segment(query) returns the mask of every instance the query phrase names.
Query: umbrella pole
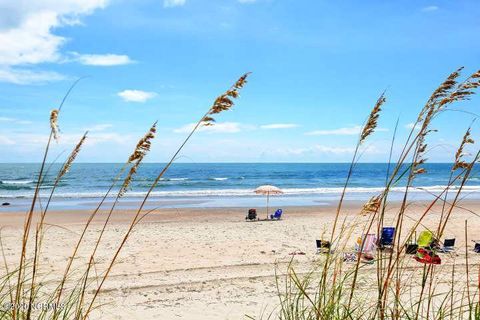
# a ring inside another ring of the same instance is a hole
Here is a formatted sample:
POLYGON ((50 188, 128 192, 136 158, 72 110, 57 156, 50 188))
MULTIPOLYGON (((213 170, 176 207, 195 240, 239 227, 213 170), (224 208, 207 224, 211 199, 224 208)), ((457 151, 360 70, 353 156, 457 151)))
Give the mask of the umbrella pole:
POLYGON ((269 205, 269 192, 267 192, 267 208, 266 209, 267 219, 268 221, 268 217, 269 205))

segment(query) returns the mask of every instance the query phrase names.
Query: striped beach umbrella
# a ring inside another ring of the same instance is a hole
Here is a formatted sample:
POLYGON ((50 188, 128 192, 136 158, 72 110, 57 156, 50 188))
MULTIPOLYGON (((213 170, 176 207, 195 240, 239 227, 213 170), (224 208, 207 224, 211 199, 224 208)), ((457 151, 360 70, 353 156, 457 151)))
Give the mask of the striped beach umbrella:
POLYGON ((269 199, 270 195, 274 195, 283 194, 283 191, 279 188, 272 185, 262 185, 255 189, 254 192, 257 194, 266 195, 267 204, 266 208, 267 218, 268 220, 269 203, 269 199))

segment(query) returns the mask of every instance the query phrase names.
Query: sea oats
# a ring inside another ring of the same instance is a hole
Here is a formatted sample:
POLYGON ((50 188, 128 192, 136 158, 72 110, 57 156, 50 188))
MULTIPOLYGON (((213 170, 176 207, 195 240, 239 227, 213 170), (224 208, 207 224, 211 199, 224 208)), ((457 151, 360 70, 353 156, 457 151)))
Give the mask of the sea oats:
POLYGON ((365 215, 373 213, 377 213, 380 207, 382 200, 382 196, 380 195, 376 195, 378 196, 374 196, 366 203, 365 203, 361 211, 361 215, 365 215))
POLYGON ((457 84, 457 79, 461 74, 463 67, 461 67, 450 74, 444 82, 436 89, 434 91, 428 100, 426 104, 420 112, 417 120, 418 122, 423 121, 427 113, 437 111, 443 106, 445 105, 445 102, 442 103, 441 101, 451 94, 452 90, 454 89, 457 84))
POLYGON ((205 126, 212 126, 214 124, 215 120, 214 118, 207 116, 205 116, 202 121, 202 124, 205 126))
POLYGON ((70 169, 72 164, 75 160, 80 151, 82 146, 86 139, 88 132, 85 132, 85 133, 75 147, 68 158, 61 170, 57 178, 57 180, 61 180, 59 179, 64 175, 69 172, 70 169))
MULTIPOLYGON (((454 102, 459 101, 468 100, 472 94, 476 94, 472 90, 480 87, 480 70, 474 73, 464 81, 460 83, 457 83, 457 79, 460 75, 463 67, 451 73, 448 77, 434 92, 429 99, 426 105, 420 114, 418 121, 424 120, 423 121, 419 134, 417 144, 417 149, 416 160, 413 161, 413 176, 427 172, 424 168, 420 168, 420 165, 426 161, 423 158, 427 145, 425 142, 425 138, 429 133, 437 131, 429 128, 432 119, 441 111, 445 110, 446 106, 454 102)), ((459 162, 456 157, 455 168, 454 170, 468 165, 467 163, 460 161, 459 162)), ((465 138, 469 138, 470 133, 468 131, 468 136, 465 138)))
POLYGON ((128 160, 128 163, 132 163, 135 161, 143 159, 143 158, 150 149, 151 145, 151 141, 155 136, 156 130, 156 126, 157 122, 155 122, 147 133, 138 142, 134 151, 131 155, 128 160))
POLYGON ((423 133, 421 133, 418 139, 417 146, 416 160, 412 163, 413 169, 413 177, 417 176, 418 175, 426 173, 426 169, 421 167, 427 160, 424 156, 425 153, 427 149, 427 145, 425 142, 425 138, 427 134, 427 132, 423 133))
POLYGON ((137 172, 138 168, 146 155, 150 151, 151 145, 151 140, 155 138, 156 130, 156 126, 157 122, 155 122, 149 130, 139 141, 136 146, 134 151, 129 158, 127 162, 133 164, 130 169, 128 174, 125 179, 120 189, 118 197, 123 197, 127 191, 134 176, 137 172))
POLYGON ((133 176, 137 173, 137 170, 141 162, 139 161, 138 161, 134 163, 130 169, 128 174, 124 181, 124 182, 119 192, 118 196, 119 198, 124 196, 128 189, 132 180, 133 180, 133 176))
POLYGON ((220 113, 224 111, 229 110, 235 105, 233 99, 239 98, 239 90, 242 89, 247 82, 247 78, 250 73, 246 73, 239 78, 232 87, 223 94, 217 97, 214 102, 207 115, 202 120, 202 125, 206 126, 210 126, 214 124, 215 120, 212 115, 220 113))
POLYGON ((455 159, 454 164, 452 168, 452 171, 462 168, 462 169, 470 167, 470 163, 466 162, 463 158, 465 154, 464 149, 467 144, 472 144, 475 142, 474 141, 471 137, 471 128, 468 128, 457 151, 455 155, 455 159))
POLYGON ((58 142, 58 134, 59 130, 58 125, 58 117, 59 111, 58 109, 54 109, 51 111, 50 118, 50 124, 54 139, 58 142))
POLYGON ((480 71, 478 71, 469 76, 466 80, 458 84, 456 80, 460 75, 460 71, 464 68, 462 67, 456 71, 451 74, 447 79, 434 93, 431 98, 431 100, 435 106, 437 112, 438 111, 444 109, 447 105, 454 102, 468 100, 472 94, 476 93, 471 90, 477 89, 480 85, 480 81, 478 80, 480 76, 480 71))
POLYGON ((360 142, 361 143, 370 135, 373 133, 377 126, 377 122, 381 111, 381 106, 385 103, 386 99, 384 93, 382 93, 382 94, 378 99, 374 107, 371 112, 369 117, 361 133, 360 142))

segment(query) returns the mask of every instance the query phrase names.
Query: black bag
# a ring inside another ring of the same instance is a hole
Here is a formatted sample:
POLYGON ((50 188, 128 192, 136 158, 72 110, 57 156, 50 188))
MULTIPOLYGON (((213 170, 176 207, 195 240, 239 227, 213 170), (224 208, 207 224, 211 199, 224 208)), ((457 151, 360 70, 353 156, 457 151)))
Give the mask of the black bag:
POLYGON ((418 244, 412 243, 408 244, 407 245, 406 250, 406 254, 416 254, 418 248, 418 244))

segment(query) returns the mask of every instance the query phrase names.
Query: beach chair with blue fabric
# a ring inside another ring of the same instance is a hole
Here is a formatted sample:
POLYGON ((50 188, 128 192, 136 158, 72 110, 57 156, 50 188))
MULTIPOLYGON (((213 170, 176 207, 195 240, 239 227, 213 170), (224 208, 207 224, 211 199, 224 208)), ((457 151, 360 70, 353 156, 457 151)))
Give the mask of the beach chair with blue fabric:
POLYGON ((454 238, 446 238, 444 241, 443 245, 440 249, 441 252, 446 253, 454 252, 455 250, 455 245, 456 239, 454 238))
POLYGON ((385 250, 389 251, 393 250, 394 242, 395 231, 395 227, 383 227, 381 233, 381 235, 379 241, 378 248, 381 250, 385 250))
POLYGON ((272 215, 270 215, 271 220, 280 220, 282 215, 283 211, 282 209, 277 209, 275 213, 272 215))
POLYGON ((472 240, 474 243, 474 247, 473 251, 476 253, 480 253, 480 241, 478 240, 472 240))

